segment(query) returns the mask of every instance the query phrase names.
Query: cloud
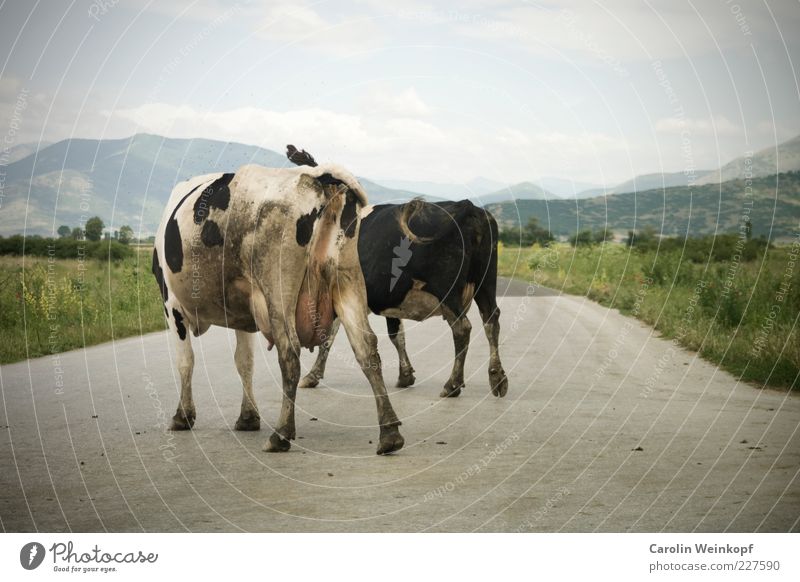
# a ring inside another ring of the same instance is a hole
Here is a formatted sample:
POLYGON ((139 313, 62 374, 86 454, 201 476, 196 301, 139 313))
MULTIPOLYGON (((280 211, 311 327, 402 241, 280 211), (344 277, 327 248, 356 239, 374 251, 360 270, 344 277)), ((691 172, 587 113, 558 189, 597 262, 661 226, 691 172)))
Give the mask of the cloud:
POLYGON ((257 28, 258 35, 267 40, 282 43, 294 43, 302 49, 339 57, 376 49, 383 45, 384 37, 373 18, 355 15, 342 16, 338 12, 336 17, 326 17, 310 6, 306 6, 293 2, 281 2, 270 2, 266 8, 265 18, 257 28))
POLYGON ((364 101, 364 107, 366 111, 373 114, 400 117, 423 117, 431 114, 431 109, 419 96, 413 87, 398 92, 382 89, 375 89, 364 101))
MULTIPOLYGON (((687 56, 691 58, 704 54, 735 48, 749 50, 755 30, 774 35, 774 26, 765 10, 743 10, 746 18, 747 30, 742 28, 742 22, 727 3, 690 4, 668 3, 651 7, 638 0, 610 0, 601 4, 575 0, 562 0, 557 3, 528 4, 513 7, 498 5, 491 1, 473 3, 475 12, 459 11, 430 12, 426 18, 432 22, 450 22, 459 33, 469 37, 495 41, 523 47, 534 53, 555 57, 560 51, 568 57, 603 64, 687 56)), ((787 23, 798 23, 798 12, 783 6, 776 8, 778 18, 787 23)))
POLYGON ((743 129, 723 116, 718 116, 713 118, 703 119, 681 118, 673 117, 658 119, 655 124, 655 130, 664 133, 669 133, 680 134, 686 132, 696 135, 705 136, 728 136, 739 135, 743 133, 743 129))
POLYGON ((155 103, 113 112, 111 124, 119 130, 119 122, 133 123, 128 132, 144 131, 172 137, 199 137, 254 144, 281 152, 288 142, 311 151, 318 161, 335 161, 364 176, 404 176, 448 182, 465 181, 480 175, 511 182, 524 180, 540 174, 564 171, 577 179, 585 177, 586 172, 608 163, 609 156, 623 161, 628 145, 624 140, 600 134, 535 133, 528 135, 519 128, 496 127, 489 133, 470 125, 449 125, 445 122, 397 116, 357 115, 316 108, 282 111, 248 107, 217 111, 208 111, 185 105, 155 103))

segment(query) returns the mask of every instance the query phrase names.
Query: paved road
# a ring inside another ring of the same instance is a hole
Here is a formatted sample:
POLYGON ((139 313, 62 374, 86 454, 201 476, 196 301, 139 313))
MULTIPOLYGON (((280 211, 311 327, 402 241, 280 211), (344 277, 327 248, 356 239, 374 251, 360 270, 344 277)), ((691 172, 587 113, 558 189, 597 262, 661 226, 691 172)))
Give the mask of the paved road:
MULTIPOLYGON (((511 381, 507 398, 499 400, 489 396, 486 367, 487 345, 474 311, 473 343, 467 362, 467 388, 459 399, 440 400, 437 396, 449 373, 452 343, 441 319, 408 326, 408 344, 419 382, 411 389, 393 390, 392 400, 403 421, 406 448, 392 457, 377 457, 374 401, 365 380, 352 366, 344 334, 340 334, 331 357, 326 386, 299 393, 298 436, 290 453, 278 455, 260 452, 268 433, 234 433, 241 392, 232 358, 233 334, 217 328, 196 342, 195 397, 199 417, 194 432, 171 434, 163 429, 177 402, 176 379, 170 363, 171 344, 163 332, 64 354, 58 362, 47 358, 2 367, 0 424, 0 517, 4 530, 216 531, 221 530, 278 531, 782 531, 799 529, 800 401, 796 395, 739 384, 729 375, 654 336, 645 326, 577 297, 537 294, 533 297, 507 295, 502 300, 502 356, 511 381)), ((275 421, 280 401, 276 357, 258 344, 256 394, 265 421, 275 421)), ((396 361, 382 322, 374 318, 388 379, 396 376, 396 361)), ((302 361, 306 369, 314 356, 306 353, 302 361)))

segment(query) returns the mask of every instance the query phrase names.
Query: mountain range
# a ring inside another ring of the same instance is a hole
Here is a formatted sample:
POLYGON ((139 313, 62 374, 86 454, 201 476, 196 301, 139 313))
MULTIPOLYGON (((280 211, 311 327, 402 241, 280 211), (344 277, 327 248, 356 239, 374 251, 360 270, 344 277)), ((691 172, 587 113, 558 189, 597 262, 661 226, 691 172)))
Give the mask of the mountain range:
MULTIPOLYGON (((173 185, 192 176, 217 171, 231 171, 248 162, 273 167, 290 165, 283 154, 255 146, 204 139, 176 139, 146 134, 138 134, 125 139, 70 139, 51 144, 20 144, 1 153, 0 160, 4 181, 0 207, 0 235, 19 233, 50 235, 62 224, 74 226, 90 216, 99 215, 112 230, 126 223, 144 237, 154 232, 173 185)), ((452 184, 420 181, 359 178, 373 203, 402 202, 418 195, 430 200, 468 198, 491 209, 503 224, 510 226, 518 213, 524 224, 529 216, 537 216, 545 224, 554 208, 590 209, 607 206, 629 215, 628 200, 614 196, 635 193, 640 209, 651 206, 642 197, 662 204, 667 196, 681 198, 680 191, 687 188, 687 177, 682 173, 641 175, 610 188, 553 177, 511 184, 480 177, 463 184, 452 184)), ((756 176, 774 176, 776 167, 783 171, 800 170, 800 140, 800 136, 778 146, 757 152, 747 159, 739 158, 714 171, 698 172, 698 183, 708 186, 721 178, 726 182, 743 178, 747 171, 756 176)), ((579 226, 577 222, 558 220, 553 232, 564 233, 579 226)), ((700 197, 705 202, 713 192, 712 187, 700 197)))
POLYGON ((569 236, 581 230, 599 231, 608 230, 623 235, 629 231, 652 227, 657 232, 667 236, 694 236, 718 233, 737 233, 745 218, 749 218, 754 236, 763 236, 775 241, 797 239, 800 220, 800 172, 789 172, 749 180, 736 179, 717 184, 708 184, 697 186, 679 186, 616 194, 577 200, 519 200, 486 205, 502 228, 515 229, 527 224, 531 217, 537 218, 540 225, 561 236, 569 236))
MULTIPOLYGON (((19 233, 50 235, 63 223, 74 227, 90 216, 99 215, 111 230, 127 224, 143 236, 154 233, 172 189, 176 183, 196 175, 220 171, 233 171, 244 164, 253 163, 271 167, 281 167, 290 165, 284 155, 254 146, 203 139, 175 139, 146 134, 138 134, 129 138, 108 140, 72 139, 52 144, 5 166, 5 188, 0 215, 0 235, 19 233)), ((373 202, 403 201, 421 195, 415 192, 388 188, 360 177, 373 202)))

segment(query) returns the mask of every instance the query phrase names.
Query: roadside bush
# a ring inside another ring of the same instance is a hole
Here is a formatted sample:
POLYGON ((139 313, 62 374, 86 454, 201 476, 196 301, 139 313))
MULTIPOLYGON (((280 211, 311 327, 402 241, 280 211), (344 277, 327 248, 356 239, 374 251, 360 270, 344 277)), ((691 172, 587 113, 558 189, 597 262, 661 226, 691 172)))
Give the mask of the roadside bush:
POLYGON ((120 261, 133 255, 133 249, 114 240, 87 241, 68 238, 60 238, 24 237, 20 235, 16 235, 9 237, 0 237, 0 255, 43 257, 51 257, 59 259, 72 259, 91 258, 101 260, 120 261))

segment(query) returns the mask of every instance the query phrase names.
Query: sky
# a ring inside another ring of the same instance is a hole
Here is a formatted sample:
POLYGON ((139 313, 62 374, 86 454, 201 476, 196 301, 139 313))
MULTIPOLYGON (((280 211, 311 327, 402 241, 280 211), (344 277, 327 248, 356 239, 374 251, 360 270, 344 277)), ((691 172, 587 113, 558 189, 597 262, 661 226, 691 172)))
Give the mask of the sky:
POLYGON ((311 151, 318 161, 336 161, 359 175, 375 178, 465 183, 477 175, 507 183, 553 176, 586 183, 613 185, 639 174, 713 169, 749 151, 771 147, 800 133, 800 95, 796 64, 800 62, 800 4, 795 0, 772 2, 721 0, 655 2, 651 0, 525 2, 513 0, 303 2, 202 0, 180 3, 144 0, 5 0, 0 6, 0 129, 3 146, 71 138, 119 138, 142 132, 178 137, 200 137, 253 144, 281 152, 289 142, 311 151))

